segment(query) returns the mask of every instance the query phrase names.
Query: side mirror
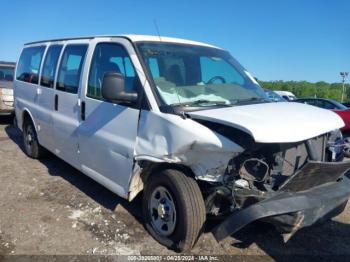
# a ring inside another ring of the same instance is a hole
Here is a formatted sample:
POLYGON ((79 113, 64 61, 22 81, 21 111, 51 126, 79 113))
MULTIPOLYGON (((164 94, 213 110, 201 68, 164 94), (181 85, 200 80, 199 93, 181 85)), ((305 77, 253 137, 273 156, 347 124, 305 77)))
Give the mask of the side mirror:
POLYGON ((138 98, 138 94, 135 92, 126 92, 125 89, 125 80, 123 75, 119 73, 111 72, 106 72, 103 78, 102 87, 102 96, 105 100, 113 102, 124 102, 129 103, 136 102, 138 98))

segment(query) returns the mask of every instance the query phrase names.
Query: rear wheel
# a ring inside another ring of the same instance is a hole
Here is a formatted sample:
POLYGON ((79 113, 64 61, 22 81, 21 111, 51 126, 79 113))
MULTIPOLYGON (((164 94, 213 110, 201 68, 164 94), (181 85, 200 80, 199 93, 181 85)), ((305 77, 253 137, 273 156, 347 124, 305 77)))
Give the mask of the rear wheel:
POLYGON ((30 120, 26 119, 24 122, 23 127, 23 137, 25 152, 29 157, 36 159, 38 159, 44 156, 46 152, 46 150, 40 145, 38 140, 36 131, 33 122, 30 120))
POLYGON ((206 217, 204 201, 200 190, 195 180, 185 175, 184 173, 177 170, 167 169, 151 176, 148 180, 145 190, 143 200, 143 211, 145 219, 145 226, 152 236, 160 243, 171 249, 178 251, 186 251, 192 248, 200 234, 203 228, 206 217))

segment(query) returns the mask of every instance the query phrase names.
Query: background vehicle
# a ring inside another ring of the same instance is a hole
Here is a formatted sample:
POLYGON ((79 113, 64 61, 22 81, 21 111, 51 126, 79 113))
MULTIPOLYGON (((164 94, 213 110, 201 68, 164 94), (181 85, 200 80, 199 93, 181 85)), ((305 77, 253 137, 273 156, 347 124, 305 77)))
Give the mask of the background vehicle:
POLYGON ((207 216, 226 219, 214 229, 215 238, 220 241, 255 220, 264 219, 283 232, 294 232, 296 228, 301 228, 334 216, 343 210, 350 194, 350 183, 344 174, 350 167, 350 162, 335 162, 332 144, 340 135, 339 130, 343 125, 341 118, 332 112, 307 105, 295 103, 272 103, 252 75, 225 50, 211 45, 182 39, 154 36, 122 35, 41 41, 26 44, 17 63, 15 86, 15 104, 18 126, 23 132, 24 150, 29 157, 40 158, 48 150, 120 196, 131 201, 143 190, 142 206, 145 225, 152 236, 163 245, 178 251, 190 250, 203 230, 207 216))
POLYGON ((278 94, 284 98, 284 99, 288 101, 292 101, 296 99, 296 97, 292 92, 288 91, 282 91, 274 90, 274 92, 278 94))
POLYGON ((303 103, 315 106, 326 109, 331 110, 336 113, 341 117, 344 122, 344 126, 341 130, 343 136, 342 140, 337 141, 338 146, 337 147, 337 154, 336 158, 342 159, 342 155, 347 156, 345 157, 350 157, 350 108, 349 108, 335 100, 322 98, 300 98, 295 100, 295 102, 303 103))
POLYGON ((15 66, 15 63, 10 62, 6 62, 0 61, 0 115, 10 115, 14 114, 13 99, 13 78, 15 66))
POLYGON ((341 103, 348 108, 349 108, 350 104, 349 102, 344 102, 346 103, 341 103))
POLYGON ((341 130, 343 134, 344 137, 349 137, 350 135, 350 109, 342 104, 336 101, 336 100, 321 98, 299 98, 295 100, 295 102, 304 103, 322 108, 331 110, 339 115, 343 120, 345 124, 345 125, 341 130))
POLYGON ((268 89, 264 89, 265 92, 268 97, 271 101, 278 102, 285 102, 288 101, 281 96, 272 90, 268 89))

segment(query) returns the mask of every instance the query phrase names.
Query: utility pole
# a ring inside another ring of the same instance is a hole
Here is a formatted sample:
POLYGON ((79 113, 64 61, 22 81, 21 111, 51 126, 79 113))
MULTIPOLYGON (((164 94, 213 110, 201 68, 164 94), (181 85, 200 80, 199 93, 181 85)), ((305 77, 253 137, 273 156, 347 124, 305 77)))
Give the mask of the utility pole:
POLYGON ((343 85, 342 90, 342 96, 341 101, 343 104, 344 100, 344 94, 346 90, 345 89, 345 82, 348 75, 348 72, 340 72, 340 76, 342 77, 342 81, 343 85))

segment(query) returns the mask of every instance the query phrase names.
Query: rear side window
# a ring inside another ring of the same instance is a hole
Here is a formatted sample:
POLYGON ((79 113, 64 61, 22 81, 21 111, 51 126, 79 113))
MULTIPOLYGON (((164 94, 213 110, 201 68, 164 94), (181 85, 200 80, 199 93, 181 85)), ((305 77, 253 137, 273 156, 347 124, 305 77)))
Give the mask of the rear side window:
POLYGON ((16 79, 22 81, 35 84, 38 84, 38 80, 39 76, 40 66, 42 58, 45 48, 45 46, 39 46, 35 47, 32 47, 26 48, 23 50, 19 60, 17 68, 16 79))
POLYGON ((54 79, 58 61, 60 53, 62 49, 62 45, 53 45, 51 46, 50 46, 47 52, 44 63, 41 76, 41 80, 40 84, 46 87, 53 88, 54 84, 54 79))
POLYGON ((67 92, 72 93, 77 93, 79 85, 80 77, 83 64, 88 45, 68 45, 65 49, 62 57, 58 75, 57 86, 56 84, 56 89, 67 92))
POLYGON ((127 52, 124 47, 119 44, 109 43, 101 43, 96 46, 92 60, 88 84, 87 96, 99 99, 102 99, 101 90, 103 78, 105 73, 110 72, 114 72, 119 73, 123 75, 125 79, 125 89, 128 91, 137 91, 139 84, 139 80, 136 74, 130 58, 127 52))

